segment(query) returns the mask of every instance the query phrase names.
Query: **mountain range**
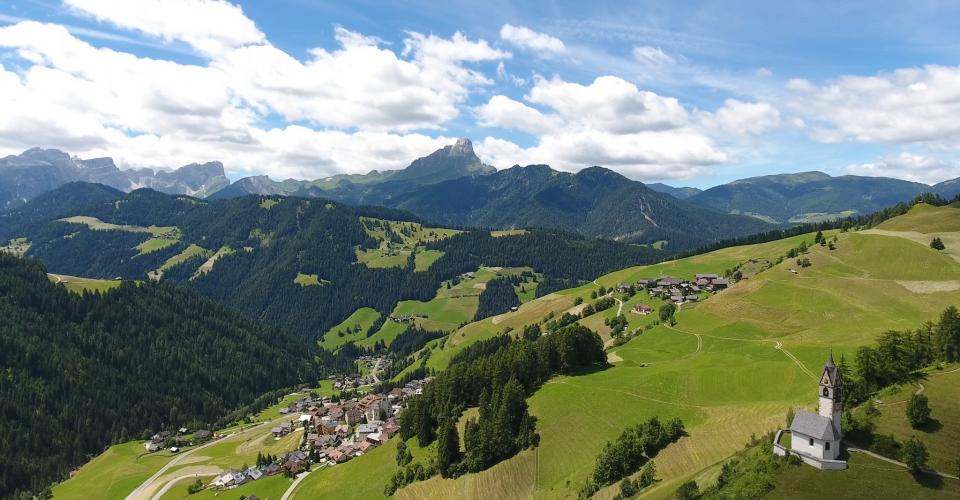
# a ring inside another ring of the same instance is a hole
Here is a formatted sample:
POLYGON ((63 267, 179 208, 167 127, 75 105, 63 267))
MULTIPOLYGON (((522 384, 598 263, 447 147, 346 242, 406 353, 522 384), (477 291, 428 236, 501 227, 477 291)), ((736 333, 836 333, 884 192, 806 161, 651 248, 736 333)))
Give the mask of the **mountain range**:
POLYGON ((121 171, 110 158, 80 159, 57 150, 31 149, 20 155, 0 159, 0 206, 9 209, 65 183, 75 181, 98 182, 127 193, 144 186, 169 194, 185 194, 201 198, 226 199, 248 195, 326 198, 353 205, 373 205, 406 210, 430 221, 450 225, 504 229, 538 227, 557 228, 587 236, 643 244, 666 241, 676 250, 692 249, 714 241, 769 230, 777 226, 820 221, 854 214, 865 215, 929 191, 950 198, 960 193, 960 178, 934 185, 881 177, 833 176, 817 171, 746 178, 705 190, 634 181, 603 167, 590 167, 575 173, 560 172, 545 165, 515 166, 500 171, 480 161, 469 139, 460 139, 398 170, 374 170, 366 174, 343 174, 315 180, 273 180, 266 176, 244 177, 230 184, 220 163, 191 164, 172 171, 146 169, 121 171))
POLYGON ((204 197, 230 184, 221 162, 187 165, 172 171, 145 169, 120 170, 109 157, 83 160, 56 149, 32 148, 19 155, 11 155, 0 159, 0 208, 7 209, 14 208, 23 204, 39 195, 57 188, 69 182, 81 181, 99 183, 127 192, 144 187, 171 194, 187 194, 193 196, 204 197))

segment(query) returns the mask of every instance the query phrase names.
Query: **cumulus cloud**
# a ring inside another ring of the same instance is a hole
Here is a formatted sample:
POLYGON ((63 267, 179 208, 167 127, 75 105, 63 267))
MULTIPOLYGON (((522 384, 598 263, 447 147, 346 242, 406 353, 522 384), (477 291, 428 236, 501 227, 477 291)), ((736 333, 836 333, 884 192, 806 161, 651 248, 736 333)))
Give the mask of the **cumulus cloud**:
POLYGON ((780 125, 780 112, 767 102, 745 102, 734 99, 728 99, 721 108, 713 112, 700 112, 701 123, 708 129, 727 134, 741 136, 751 134, 762 134, 780 125))
POLYGON ((564 44, 560 39, 541 32, 537 32, 525 26, 516 26, 509 24, 505 24, 501 27, 500 34, 501 39, 519 48, 525 49, 543 55, 549 55, 558 54, 564 52, 566 48, 564 44))
POLYGON ((207 55, 219 54, 226 50, 244 45, 265 42, 265 36, 243 12, 240 7, 221 0, 149 0, 127 1, 103 0, 64 0, 64 4, 75 11, 112 24, 121 28, 133 30, 167 42, 180 41, 207 55))
POLYGON ((705 173, 711 165, 728 161, 728 155, 716 148, 713 141, 693 119, 677 99, 638 89, 634 84, 613 76, 603 76, 586 85, 564 81, 558 77, 547 79, 538 77, 523 103, 501 95, 492 97, 487 103, 474 109, 482 125, 523 131, 536 136, 537 144, 526 149, 503 139, 487 138, 476 148, 483 159, 495 165, 504 166, 515 164, 546 163, 560 169, 574 171, 593 165, 607 166, 632 177, 644 179, 686 178, 705 173))
MULTIPOLYGON (((186 64, 97 47, 75 37, 64 26, 25 21, 0 29, 0 79, 0 154, 16 153, 33 146, 58 147, 82 156, 113 155, 124 167, 171 166, 196 161, 220 159, 235 174, 266 173, 276 177, 314 178, 332 174, 401 167, 453 140, 419 133, 422 129, 438 129, 459 115, 459 106, 473 89, 491 82, 467 64, 506 58, 510 54, 456 32, 451 38, 408 32, 401 54, 382 47, 378 39, 338 27, 334 33, 339 46, 333 49, 313 49, 303 62, 268 43, 254 25, 236 21, 231 15, 243 16, 239 8, 221 1, 181 1, 163 5, 183 15, 152 17, 109 2, 71 0, 71 6, 99 19, 164 40, 184 41, 205 57, 204 64, 186 64), (217 10, 226 22, 198 26, 196 12, 187 13, 183 6, 217 10), (276 115, 286 121, 286 125, 266 126, 276 115), (228 29, 230 23, 243 29, 228 29)), ((144 12, 154 8, 147 1, 144 12)))
POLYGON ((903 152, 897 155, 882 158, 875 162, 851 165, 846 168, 847 173, 858 175, 892 177, 930 184, 936 183, 960 177, 960 163, 954 162, 948 162, 934 156, 925 156, 903 152))
POLYGON ((960 144, 960 86, 960 67, 936 66, 931 65, 918 68, 905 68, 872 76, 845 76, 822 86, 816 86, 807 81, 795 80, 788 82, 788 88, 795 93, 791 104, 796 113, 804 117, 815 139, 825 142, 906 143, 939 143, 955 146, 960 144))

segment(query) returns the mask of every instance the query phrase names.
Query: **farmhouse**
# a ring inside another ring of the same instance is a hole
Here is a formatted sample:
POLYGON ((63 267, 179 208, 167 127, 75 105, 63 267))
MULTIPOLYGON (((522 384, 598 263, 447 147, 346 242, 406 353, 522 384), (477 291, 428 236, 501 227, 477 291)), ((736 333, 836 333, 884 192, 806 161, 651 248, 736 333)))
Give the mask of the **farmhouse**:
POLYGON ((636 304, 633 308, 633 312, 638 314, 645 315, 649 314, 653 311, 652 307, 646 304, 636 304))
POLYGON ((825 365, 819 382, 818 395, 819 400, 818 413, 814 413, 801 409, 797 411, 790 427, 791 441, 789 450, 779 442, 785 431, 778 431, 774 440, 774 453, 781 456, 789 454, 798 457, 806 463, 820 469, 829 470, 847 469, 847 461, 839 460, 841 441, 843 436, 841 428, 842 395, 843 383, 841 375, 835 364, 831 354, 825 365))

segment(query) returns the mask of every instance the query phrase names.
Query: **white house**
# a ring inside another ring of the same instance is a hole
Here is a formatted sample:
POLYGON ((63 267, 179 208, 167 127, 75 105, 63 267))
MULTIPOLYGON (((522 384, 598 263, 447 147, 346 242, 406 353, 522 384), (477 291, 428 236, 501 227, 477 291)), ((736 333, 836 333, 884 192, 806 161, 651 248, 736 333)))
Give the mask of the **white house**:
POLYGON ((819 382, 818 395, 819 400, 818 413, 814 413, 801 409, 796 412, 790 427, 791 441, 789 450, 779 443, 784 431, 778 431, 774 441, 774 452, 782 456, 788 453, 799 457, 806 463, 818 468, 834 470, 845 469, 847 465, 845 461, 839 460, 841 449, 842 431, 841 426, 842 392, 843 383, 841 375, 834 362, 831 354, 825 365, 819 382))

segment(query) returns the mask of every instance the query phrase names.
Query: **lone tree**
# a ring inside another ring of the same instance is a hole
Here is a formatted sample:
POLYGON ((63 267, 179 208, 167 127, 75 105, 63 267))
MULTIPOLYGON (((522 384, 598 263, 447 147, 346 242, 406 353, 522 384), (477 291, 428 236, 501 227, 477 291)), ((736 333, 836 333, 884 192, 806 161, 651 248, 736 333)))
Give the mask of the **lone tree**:
POLYGON ((944 250, 945 246, 940 237, 936 237, 930 242, 930 247, 936 250, 944 250))
POLYGON ((918 472, 926 467, 929 456, 928 452, 924 444, 913 436, 909 441, 906 442, 903 448, 902 457, 903 461, 909 466, 912 472, 918 472))
POLYGON ((668 302, 661 307, 659 314, 661 322, 665 323, 670 321, 673 317, 676 310, 676 306, 672 302, 668 302))
POLYGON ((921 394, 913 394, 909 401, 906 410, 907 419, 914 428, 920 428, 928 423, 931 415, 931 410, 929 406, 928 396, 921 394))

